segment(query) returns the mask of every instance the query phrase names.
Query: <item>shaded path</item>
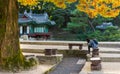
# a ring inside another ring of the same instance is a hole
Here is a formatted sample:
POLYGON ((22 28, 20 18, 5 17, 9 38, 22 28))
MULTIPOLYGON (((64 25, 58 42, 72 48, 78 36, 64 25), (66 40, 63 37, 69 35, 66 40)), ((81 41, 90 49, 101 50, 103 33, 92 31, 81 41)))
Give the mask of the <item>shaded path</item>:
POLYGON ((78 74, 81 70, 85 62, 85 59, 83 59, 76 57, 67 57, 62 59, 64 60, 50 73, 48 74, 78 74))

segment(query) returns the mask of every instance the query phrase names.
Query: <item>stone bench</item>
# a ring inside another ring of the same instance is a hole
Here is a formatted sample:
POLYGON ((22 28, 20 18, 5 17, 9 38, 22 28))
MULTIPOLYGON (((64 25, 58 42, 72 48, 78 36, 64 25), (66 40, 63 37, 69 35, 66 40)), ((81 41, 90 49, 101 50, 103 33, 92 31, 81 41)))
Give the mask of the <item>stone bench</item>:
POLYGON ((57 49, 45 49, 44 53, 45 51, 45 55, 56 55, 57 51, 57 49))
POLYGON ((83 44, 77 43, 69 43, 68 45, 70 50, 71 48, 72 50, 72 46, 79 46, 79 48, 81 51, 83 44))

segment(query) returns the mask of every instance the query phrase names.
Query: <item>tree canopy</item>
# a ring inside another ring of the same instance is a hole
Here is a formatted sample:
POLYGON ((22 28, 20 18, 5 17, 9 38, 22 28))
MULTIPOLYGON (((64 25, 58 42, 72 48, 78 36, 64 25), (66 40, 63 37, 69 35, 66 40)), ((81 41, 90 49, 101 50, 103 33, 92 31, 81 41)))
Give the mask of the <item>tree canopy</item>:
MULTIPOLYGON (((76 5, 77 9, 83 12, 87 13, 90 18, 94 18, 98 16, 98 15, 102 16, 106 18, 113 18, 119 15, 120 9, 120 0, 43 0, 41 1, 47 2, 51 2, 57 6, 58 7, 62 8, 66 8, 66 4, 68 3, 72 3, 78 1, 78 4, 76 5)), ((17 1, 21 3, 21 5, 26 5, 24 6, 30 5, 28 6, 33 6, 38 4, 40 0, 19 0, 17 1)))
POLYGON ((79 4, 77 5, 77 9, 79 9, 79 10, 84 12, 88 14, 90 18, 91 17, 92 18, 97 17, 97 15, 100 15, 104 17, 115 17, 119 15, 120 9, 119 10, 120 4, 120 0, 80 0, 79 4))

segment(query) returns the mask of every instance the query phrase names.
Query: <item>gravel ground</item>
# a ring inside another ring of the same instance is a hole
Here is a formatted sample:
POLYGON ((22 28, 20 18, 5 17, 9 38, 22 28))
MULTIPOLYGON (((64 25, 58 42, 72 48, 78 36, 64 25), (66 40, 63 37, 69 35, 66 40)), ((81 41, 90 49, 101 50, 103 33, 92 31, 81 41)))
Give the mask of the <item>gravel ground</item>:
POLYGON ((85 59, 83 59, 76 57, 67 57, 62 59, 64 60, 59 64, 58 65, 53 71, 48 74, 79 74, 79 73, 84 65, 85 63, 85 59))

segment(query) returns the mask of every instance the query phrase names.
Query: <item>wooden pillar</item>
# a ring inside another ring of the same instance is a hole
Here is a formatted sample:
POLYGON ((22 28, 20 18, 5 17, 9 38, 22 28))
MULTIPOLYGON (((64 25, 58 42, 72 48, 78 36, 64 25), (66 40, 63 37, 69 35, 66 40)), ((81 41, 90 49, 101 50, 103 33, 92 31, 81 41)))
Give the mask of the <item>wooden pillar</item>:
POLYGON ((23 28, 24 27, 20 26, 20 34, 23 34, 23 28))
POLYGON ((27 26, 27 34, 29 34, 29 30, 30 32, 29 26, 27 26))

